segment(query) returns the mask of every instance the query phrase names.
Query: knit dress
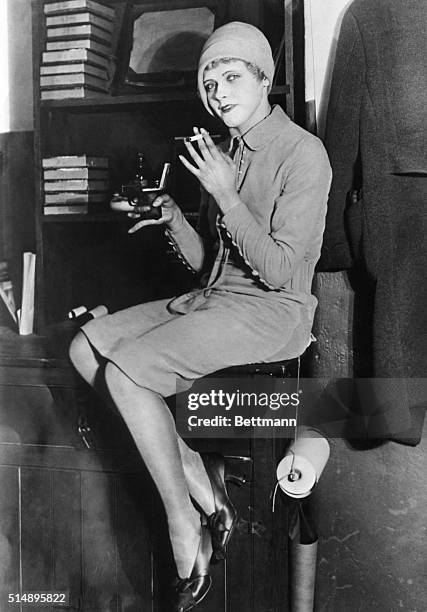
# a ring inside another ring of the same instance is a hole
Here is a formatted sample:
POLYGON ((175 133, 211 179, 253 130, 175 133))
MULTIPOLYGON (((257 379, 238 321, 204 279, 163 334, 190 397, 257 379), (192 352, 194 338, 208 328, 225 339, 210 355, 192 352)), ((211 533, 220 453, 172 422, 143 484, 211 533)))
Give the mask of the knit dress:
POLYGON ((112 362, 139 386, 150 389, 166 397, 191 386, 192 381, 228 366, 293 358, 302 353, 309 343, 313 318, 317 302, 311 291, 314 268, 320 254, 331 174, 328 158, 321 141, 293 123, 279 106, 274 106, 270 114, 241 137, 235 158, 237 170, 236 183, 241 202, 223 215, 213 198, 207 194, 202 199, 198 234, 184 218, 166 233, 185 264, 196 272, 200 271, 208 255, 206 245, 217 243, 218 249, 206 287, 175 298, 141 304, 88 322, 82 329, 93 348, 103 357, 112 362))

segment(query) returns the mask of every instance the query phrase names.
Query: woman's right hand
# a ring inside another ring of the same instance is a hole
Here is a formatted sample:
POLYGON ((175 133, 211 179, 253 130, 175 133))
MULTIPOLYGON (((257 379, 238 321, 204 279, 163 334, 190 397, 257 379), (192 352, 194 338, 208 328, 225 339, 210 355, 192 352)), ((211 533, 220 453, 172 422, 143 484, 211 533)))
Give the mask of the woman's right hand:
MULTIPOLYGON (((162 216, 158 219, 142 219, 129 229, 128 233, 134 233, 146 226, 153 225, 159 225, 164 224, 173 225, 174 221, 182 214, 178 206, 169 194, 165 193, 156 197, 154 194, 150 194, 152 198, 151 206, 156 207, 161 207, 162 216)), ((128 218, 137 219, 141 217, 141 213, 144 212, 144 207, 135 206, 134 211, 127 214, 128 218)))

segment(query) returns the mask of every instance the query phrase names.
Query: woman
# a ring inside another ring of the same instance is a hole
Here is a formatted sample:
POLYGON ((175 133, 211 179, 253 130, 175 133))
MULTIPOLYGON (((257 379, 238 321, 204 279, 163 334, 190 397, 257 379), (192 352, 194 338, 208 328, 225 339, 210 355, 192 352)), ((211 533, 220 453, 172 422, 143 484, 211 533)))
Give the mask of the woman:
MULTIPOLYGON (((200 235, 189 225, 175 202, 165 193, 152 203, 163 208, 161 220, 139 220, 129 232, 134 232, 149 224, 164 224, 171 242, 194 272, 202 270, 207 254, 202 236, 213 235, 210 242, 219 241, 219 249, 206 287, 177 298, 139 305, 86 324, 71 345, 70 357, 87 382, 95 386, 100 364, 106 361, 104 376, 110 395, 127 425, 159 491, 166 510, 170 538, 178 574, 176 611, 189 611, 202 600, 210 588, 209 560, 223 558, 237 516, 226 492, 223 457, 215 455, 200 457, 177 436, 174 421, 163 398, 176 393, 176 384, 189 388, 195 379, 228 366, 290 358, 302 353, 308 344, 316 300, 311 294, 312 273, 320 252, 328 190, 331 176, 327 156, 319 140, 291 122, 279 106, 271 108, 268 98, 274 72, 271 49, 264 35, 251 25, 233 21, 215 31, 203 46, 198 69, 198 90, 207 111, 218 116, 230 130, 231 141, 217 148, 204 128, 194 128, 197 142, 185 142, 190 159, 181 156, 182 163, 197 177, 204 191, 200 214, 200 235)), ((138 218, 138 208, 131 216, 138 218)))

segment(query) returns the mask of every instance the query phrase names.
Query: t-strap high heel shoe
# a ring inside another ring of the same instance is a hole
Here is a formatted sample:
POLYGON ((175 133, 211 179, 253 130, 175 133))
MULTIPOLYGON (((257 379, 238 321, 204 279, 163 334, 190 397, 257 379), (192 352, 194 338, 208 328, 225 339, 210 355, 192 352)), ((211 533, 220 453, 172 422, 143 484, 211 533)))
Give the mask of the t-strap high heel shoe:
POLYGON ((201 457, 210 481, 214 497, 215 507, 215 512, 208 517, 208 525, 211 532, 213 552, 211 562, 214 564, 224 559, 226 555, 226 549, 237 523, 237 512, 229 498, 226 486, 226 482, 232 482, 240 487, 245 481, 245 479, 228 473, 225 459, 220 453, 201 453, 201 457))
POLYGON ((174 608, 174 612, 187 612, 191 610, 201 602, 207 594, 211 586, 212 582, 209 572, 209 568, 212 549, 210 531, 206 525, 201 525, 201 531, 200 540, 195 562, 190 577, 183 579, 177 579, 174 584, 177 595, 176 604, 174 608))

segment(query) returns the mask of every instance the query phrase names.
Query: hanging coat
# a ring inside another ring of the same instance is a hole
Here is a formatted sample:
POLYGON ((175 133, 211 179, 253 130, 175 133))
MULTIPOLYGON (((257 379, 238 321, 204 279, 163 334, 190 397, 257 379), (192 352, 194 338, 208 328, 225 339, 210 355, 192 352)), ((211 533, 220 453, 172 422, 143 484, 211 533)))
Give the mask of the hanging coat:
POLYGON ((339 37, 328 110, 325 143, 331 162, 333 174, 322 254, 317 270, 331 271, 351 268, 362 261, 367 281, 374 286, 373 339, 373 376, 395 379, 386 398, 380 400, 376 416, 379 433, 398 440, 408 434, 416 443, 420 434, 421 421, 410 431, 412 425, 410 409, 419 408, 419 415, 426 404, 427 348, 427 171, 425 128, 426 122, 426 39, 427 3, 423 0, 355 0, 345 13, 339 37), (361 197, 348 197, 356 189, 361 197))

